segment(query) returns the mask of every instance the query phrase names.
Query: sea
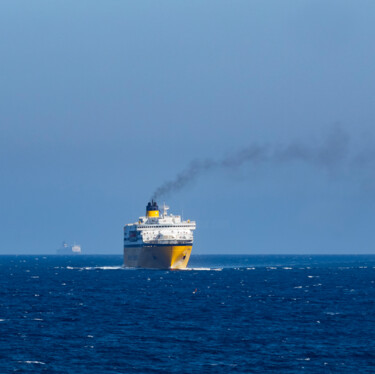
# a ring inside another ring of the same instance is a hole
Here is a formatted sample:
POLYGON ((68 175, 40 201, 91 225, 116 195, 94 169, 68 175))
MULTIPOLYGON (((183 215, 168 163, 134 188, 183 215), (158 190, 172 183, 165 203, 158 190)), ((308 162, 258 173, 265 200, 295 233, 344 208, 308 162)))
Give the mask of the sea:
POLYGON ((0 256, 0 373, 244 373, 375 373, 375 256, 268 256, 196 255, 191 258, 188 269, 175 271, 131 269, 122 268, 122 256, 36 256, 0 256))

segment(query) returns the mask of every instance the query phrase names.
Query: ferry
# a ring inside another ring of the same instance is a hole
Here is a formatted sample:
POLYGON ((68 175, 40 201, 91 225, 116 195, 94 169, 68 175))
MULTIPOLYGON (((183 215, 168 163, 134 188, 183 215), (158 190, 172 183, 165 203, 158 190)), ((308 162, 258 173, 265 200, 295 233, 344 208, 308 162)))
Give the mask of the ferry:
POLYGON ((57 250, 57 254, 60 255, 74 255, 81 254, 81 246, 76 244, 70 245, 69 246, 66 242, 62 242, 62 247, 57 250))
POLYGON ((193 243, 193 232, 196 228, 196 222, 188 220, 184 221, 180 215, 176 215, 168 214, 169 207, 164 204, 161 211, 159 209, 158 204, 153 200, 146 205, 146 215, 139 218, 138 222, 127 224, 124 227, 124 266, 128 267, 158 269, 182 269, 186 268, 191 254, 193 243))

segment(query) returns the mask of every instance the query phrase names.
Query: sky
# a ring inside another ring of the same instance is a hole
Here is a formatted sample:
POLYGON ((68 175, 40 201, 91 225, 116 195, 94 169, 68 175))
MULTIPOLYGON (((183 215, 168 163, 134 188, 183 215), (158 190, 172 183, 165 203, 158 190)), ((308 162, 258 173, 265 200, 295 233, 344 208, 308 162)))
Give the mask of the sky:
POLYGON ((144 213, 147 202, 156 190, 181 174, 189 176, 191 162, 201 164, 208 160, 218 167, 203 169, 185 180, 184 186, 159 198, 159 203, 167 202, 173 213, 197 221, 193 254, 375 254, 375 150, 375 73, 375 2, 336 0, 136 1, 114 0, 78 1, 2 0, 0 8, 0 254, 54 254, 63 241, 80 243, 85 254, 122 254, 123 224, 136 221, 144 213), (248 158, 238 164, 232 161, 254 148, 263 150, 260 158, 248 158))

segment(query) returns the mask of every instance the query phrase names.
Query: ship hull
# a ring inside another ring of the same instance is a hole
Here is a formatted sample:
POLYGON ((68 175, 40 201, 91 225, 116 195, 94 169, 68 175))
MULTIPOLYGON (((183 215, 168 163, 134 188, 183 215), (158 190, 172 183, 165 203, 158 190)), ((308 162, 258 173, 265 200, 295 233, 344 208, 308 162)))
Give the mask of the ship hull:
POLYGON ((186 268, 191 254, 192 245, 174 245, 155 245, 133 246, 135 247, 128 246, 124 247, 124 265, 127 267, 146 268, 153 269, 182 269, 186 268))

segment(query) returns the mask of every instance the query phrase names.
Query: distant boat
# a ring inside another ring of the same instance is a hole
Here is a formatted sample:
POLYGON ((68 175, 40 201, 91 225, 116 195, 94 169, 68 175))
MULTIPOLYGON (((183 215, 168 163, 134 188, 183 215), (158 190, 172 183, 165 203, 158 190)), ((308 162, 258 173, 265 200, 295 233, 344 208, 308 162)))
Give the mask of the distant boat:
POLYGON ((62 247, 57 250, 57 254, 60 255, 77 255, 81 254, 81 246, 76 244, 72 245, 68 245, 66 242, 62 242, 62 247))

